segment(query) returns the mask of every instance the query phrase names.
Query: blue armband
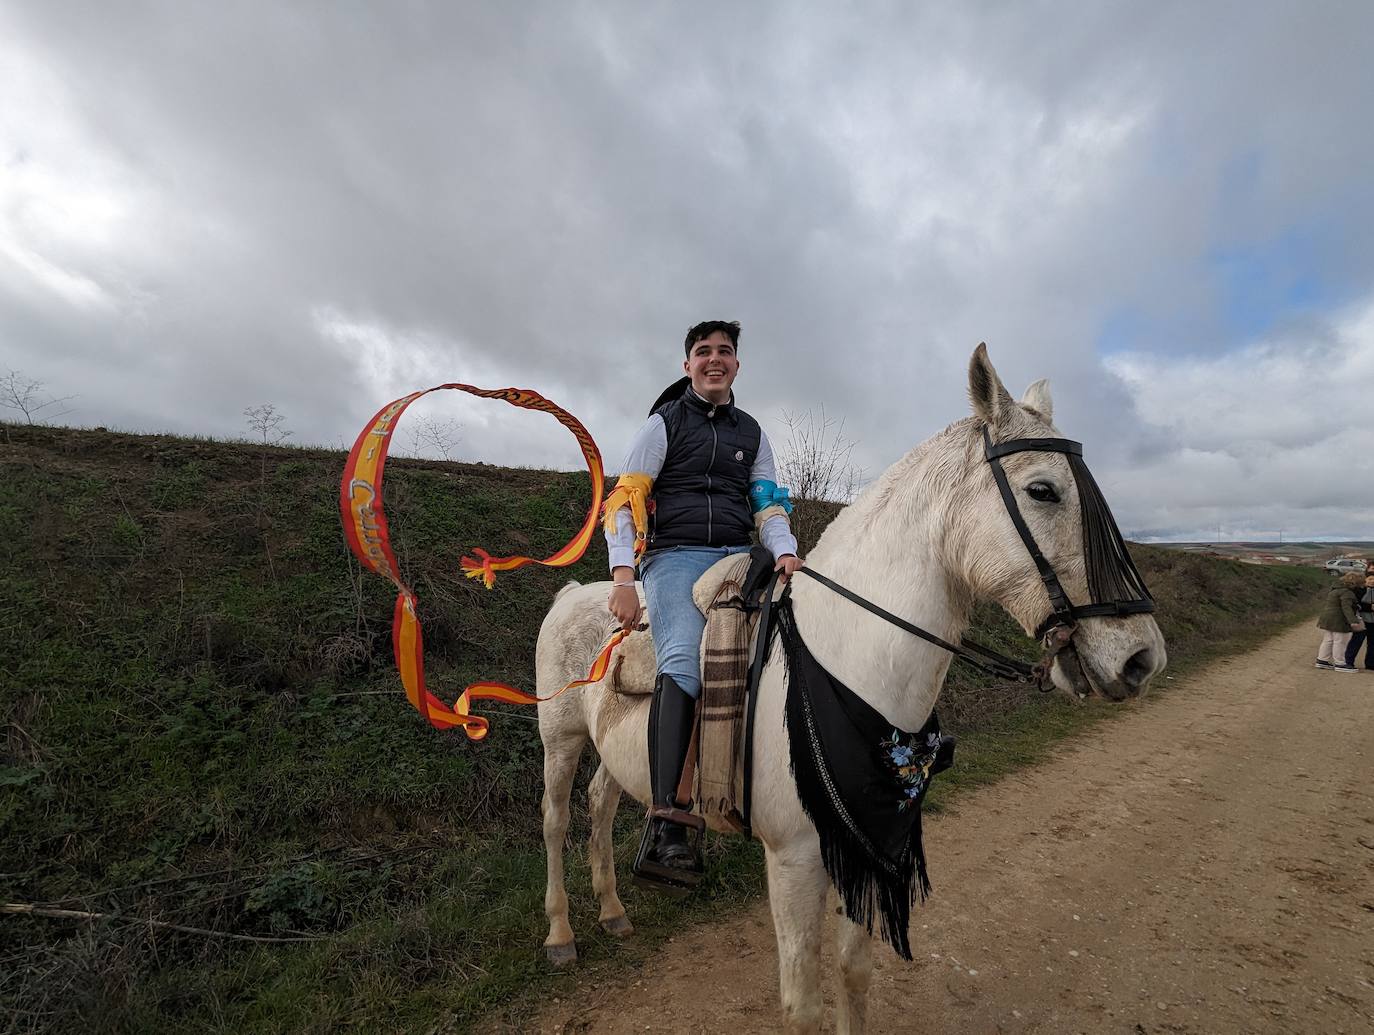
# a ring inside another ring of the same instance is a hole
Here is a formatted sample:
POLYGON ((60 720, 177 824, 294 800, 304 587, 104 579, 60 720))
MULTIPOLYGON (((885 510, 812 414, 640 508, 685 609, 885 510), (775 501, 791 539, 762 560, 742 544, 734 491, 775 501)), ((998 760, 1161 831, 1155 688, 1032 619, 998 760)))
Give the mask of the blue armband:
POLYGON ((751 513, 756 514, 771 506, 779 506, 783 508, 784 512, 790 514, 793 508, 793 504, 789 497, 789 489, 785 487, 779 487, 776 483, 766 480, 759 480, 751 483, 749 489, 751 513))

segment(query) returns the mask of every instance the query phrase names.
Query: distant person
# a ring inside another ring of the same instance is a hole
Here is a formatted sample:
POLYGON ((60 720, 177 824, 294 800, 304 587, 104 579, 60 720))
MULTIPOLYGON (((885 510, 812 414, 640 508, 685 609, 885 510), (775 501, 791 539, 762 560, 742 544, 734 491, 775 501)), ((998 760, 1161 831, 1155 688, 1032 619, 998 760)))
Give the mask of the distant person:
POLYGON ((1374 672, 1374 566, 1368 566, 1363 581, 1363 592, 1356 601, 1356 614, 1362 625, 1361 629, 1353 633, 1345 654, 1345 664, 1354 669, 1360 648, 1363 644, 1365 651, 1364 672, 1374 672))
POLYGON ((1316 662, 1316 668, 1353 674, 1357 670, 1346 659, 1346 652, 1355 631, 1364 631, 1364 623, 1358 619, 1356 610, 1357 592, 1364 588, 1365 577, 1357 573, 1348 573, 1341 577, 1340 584, 1329 592, 1323 609, 1316 624, 1324 632, 1316 662))

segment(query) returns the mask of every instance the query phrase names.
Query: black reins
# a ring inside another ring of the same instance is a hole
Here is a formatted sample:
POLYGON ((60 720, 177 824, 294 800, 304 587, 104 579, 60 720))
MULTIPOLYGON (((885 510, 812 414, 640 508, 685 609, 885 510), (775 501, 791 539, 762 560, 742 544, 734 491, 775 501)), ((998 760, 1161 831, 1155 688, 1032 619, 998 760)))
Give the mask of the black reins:
POLYGON ((895 615, 821 574, 805 566, 798 570, 833 591, 897 627, 945 650, 983 672, 999 678, 1025 682, 1037 682, 1040 677, 1039 667, 999 653, 965 637, 956 645, 895 615))

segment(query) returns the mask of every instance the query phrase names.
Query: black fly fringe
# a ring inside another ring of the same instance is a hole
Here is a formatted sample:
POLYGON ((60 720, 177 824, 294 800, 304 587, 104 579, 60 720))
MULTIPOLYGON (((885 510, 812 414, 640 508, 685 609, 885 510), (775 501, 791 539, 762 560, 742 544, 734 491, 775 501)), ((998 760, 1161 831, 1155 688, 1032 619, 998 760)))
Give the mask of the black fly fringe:
POLYGON ((1091 599, 1097 602, 1147 600, 1152 599, 1143 579, 1128 553, 1123 537, 1097 484, 1079 454, 1069 454, 1067 458, 1078 488, 1086 570, 1091 599))
POLYGON ((881 937, 903 960, 912 960, 908 935, 911 908, 918 894, 922 902, 931 891, 922 844, 919 804, 905 849, 895 861, 880 851, 861 829, 845 803, 832 775, 835 766, 826 758, 807 674, 819 669, 797 634, 789 601, 776 606, 777 627, 783 643, 788 683, 785 714, 790 744, 791 768, 803 809, 817 830, 824 867, 842 900, 846 916, 873 935, 876 922, 881 937))

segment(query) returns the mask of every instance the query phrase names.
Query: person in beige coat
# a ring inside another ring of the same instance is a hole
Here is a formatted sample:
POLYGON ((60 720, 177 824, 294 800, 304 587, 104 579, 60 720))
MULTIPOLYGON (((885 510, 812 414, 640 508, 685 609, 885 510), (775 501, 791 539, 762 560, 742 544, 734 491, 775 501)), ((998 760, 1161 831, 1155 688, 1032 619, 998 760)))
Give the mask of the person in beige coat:
POLYGON ((1341 583, 1329 592, 1316 624, 1323 632, 1315 667, 1346 673, 1355 673, 1354 666, 1346 663, 1345 656, 1353 632, 1363 630, 1364 624, 1357 618, 1356 607, 1357 591, 1363 588, 1364 576, 1358 573, 1348 573, 1341 577, 1341 583))

